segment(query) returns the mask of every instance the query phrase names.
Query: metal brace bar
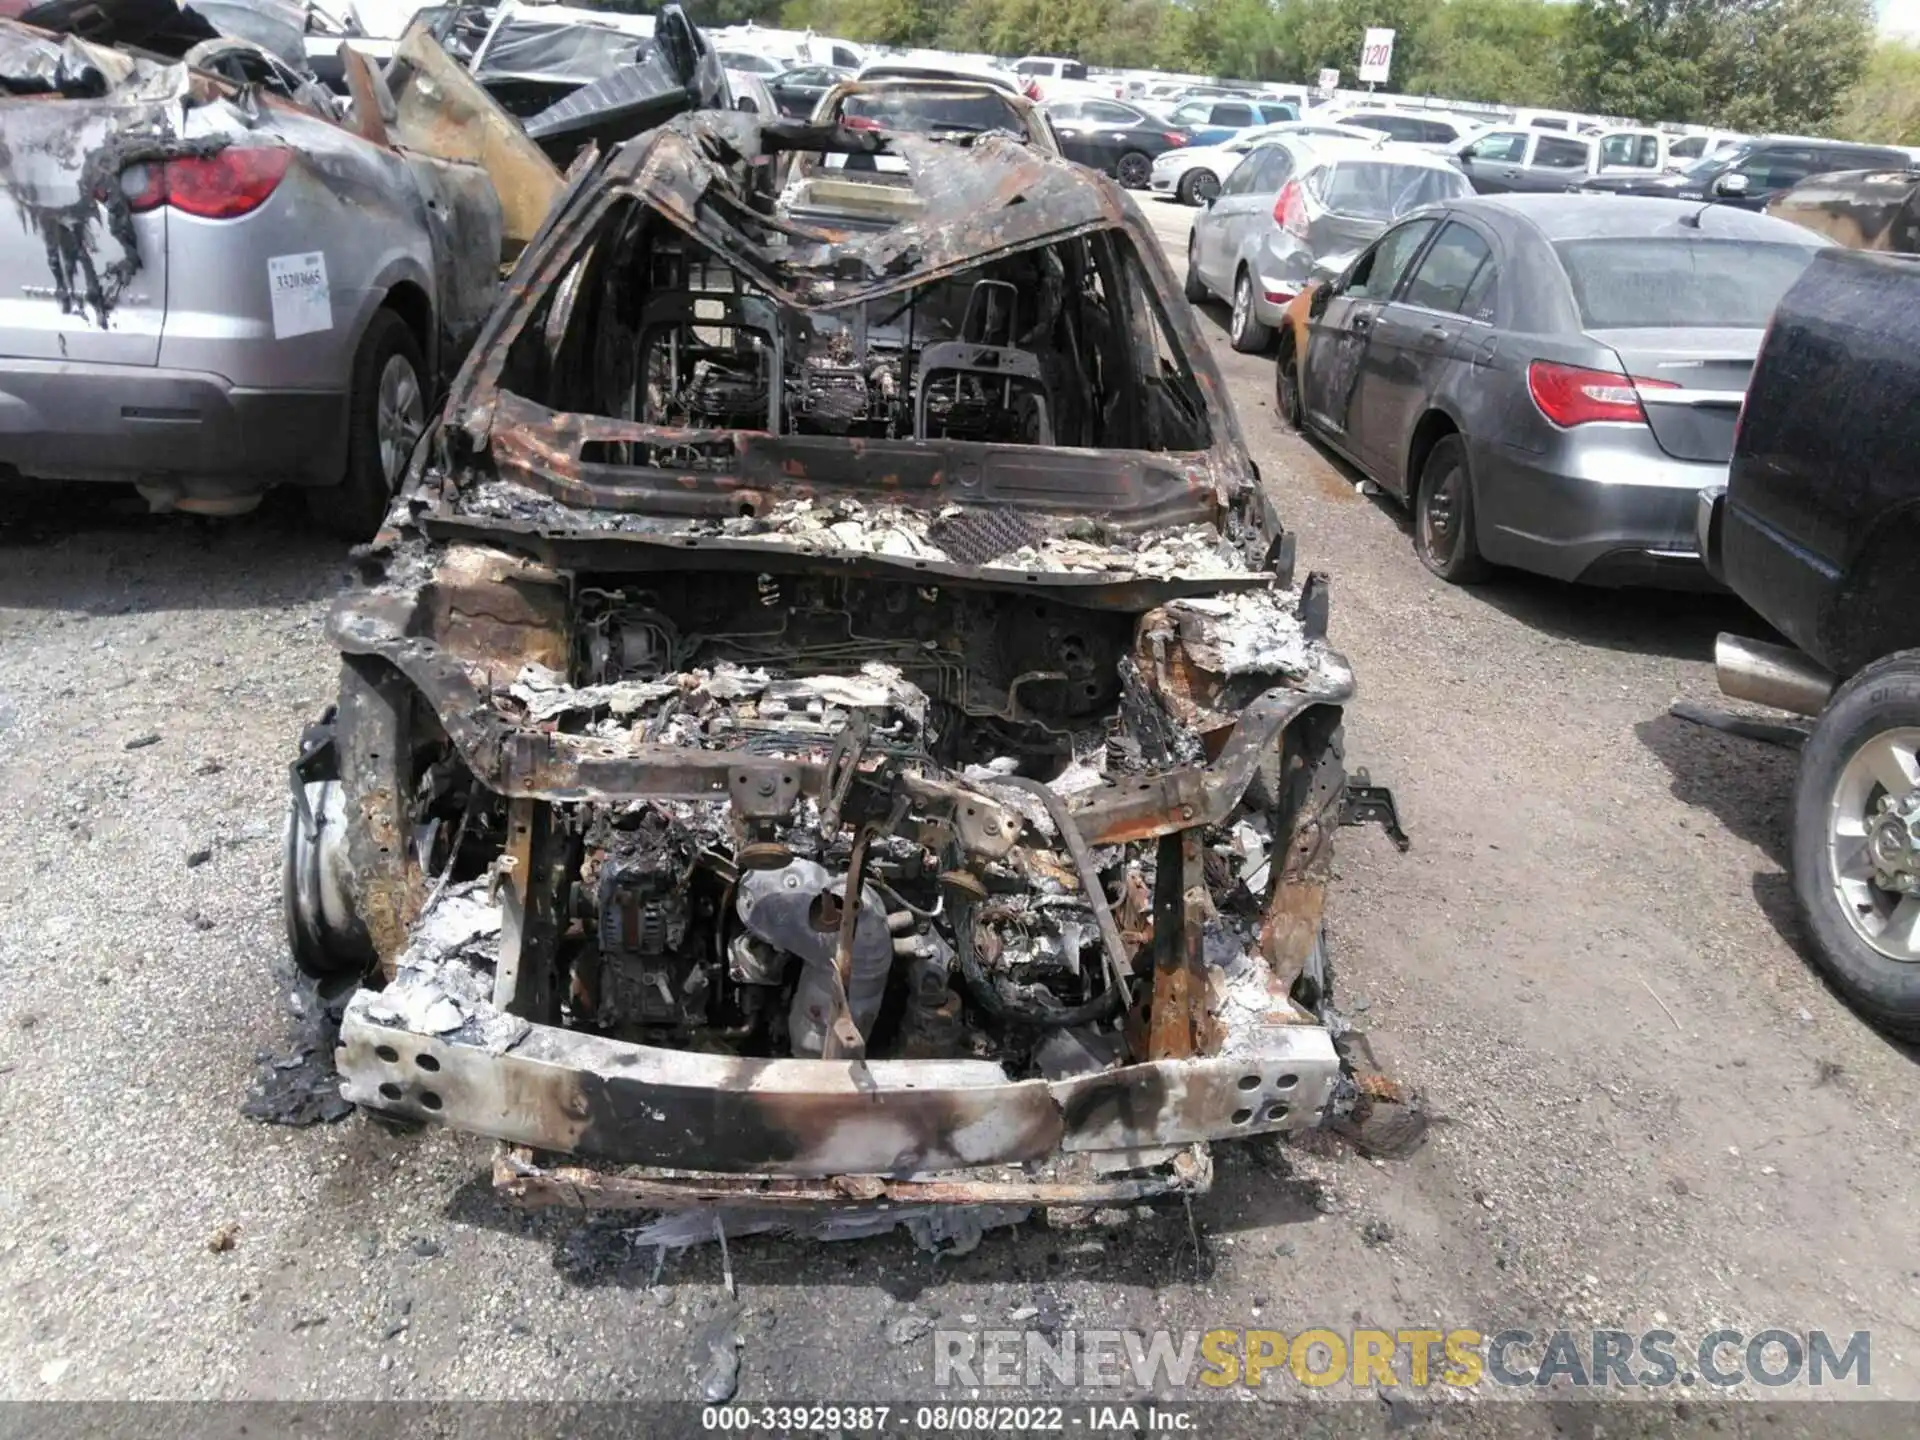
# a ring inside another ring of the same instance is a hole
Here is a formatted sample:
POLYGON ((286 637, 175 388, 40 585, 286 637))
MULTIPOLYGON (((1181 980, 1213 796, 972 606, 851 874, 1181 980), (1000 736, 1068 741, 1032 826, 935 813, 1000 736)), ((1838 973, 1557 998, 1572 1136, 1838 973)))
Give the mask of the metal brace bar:
POLYGON ((1345 787, 1341 810, 1341 824, 1349 826, 1378 823, 1402 853, 1410 850, 1411 840, 1401 826, 1393 793, 1388 787, 1373 785, 1365 767, 1355 771, 1345 787))

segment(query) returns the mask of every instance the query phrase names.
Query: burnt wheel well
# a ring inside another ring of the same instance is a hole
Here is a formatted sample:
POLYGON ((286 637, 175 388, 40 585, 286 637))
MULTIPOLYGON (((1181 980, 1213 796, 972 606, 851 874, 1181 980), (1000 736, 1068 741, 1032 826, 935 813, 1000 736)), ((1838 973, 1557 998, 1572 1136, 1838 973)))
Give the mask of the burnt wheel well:
POLYGON ((1446 436, 1460 433, 1458 425, 1444 411, 1430 410, 1419 419, 1408 447, 1408 458, 1404 493, 1410 499, 1414 496, 1427 460, 1434 446, 1446 436))
MULTIPOLYGON (((389 289, 382 302, 382 308, 394 311, 408 327, 432 370, 436 351, 431 301, 419 286, 409 281, 399 281, 389 289)), ((431 377, 421 377, 431 389, 435 382, 431 377)))

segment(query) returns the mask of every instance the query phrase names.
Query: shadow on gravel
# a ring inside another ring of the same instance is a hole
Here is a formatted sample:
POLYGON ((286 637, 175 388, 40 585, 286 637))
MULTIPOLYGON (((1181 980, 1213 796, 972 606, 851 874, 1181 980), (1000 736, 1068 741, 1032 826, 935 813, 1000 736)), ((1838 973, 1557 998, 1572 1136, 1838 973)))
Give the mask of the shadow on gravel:
POLYGON ((1788 864, 1792 794, 1797 768, 1797 754, 1780 746, 1734 736, 1663 713, 1633 726, 1640 743, 1668 770, 1670 794, 1690 809, 1707 812, 1712 821, 1763 852, 1779 872, 1788 864))
MULTIPOLYGON (((1714 821, 1761 851, 1773 868, 1755 871, 1749 886, 1755 905, 1779 937, 1823 984, 1827 984, 1798 913, 1789 872, 1793 790, 1797 772, 1797 752, 1778 746, 1736 737, 1665 715, 1635 725, 1636 737, 1670 771, 1670 793, 1689 808, 1706 811, 1714 821)), ((1882 1035, 1885 1045, 1920 1065, 1920 1047, 1882 1035)))
POLYGON ((1501 571, 1495 579, 1474 589, 1473 593, 1517 621, 1543 633, 1585 645, 1688 660, 1711 661, 1715 635, 1722 630, 1767 639, 1773 633, 1741 600, 1729 594, 1676 592, 1645 589, 1613 589, 1567 583, 1514 571, 1501 571))
MULTIPOLYGON (((1312 1224, 1327 1203, 1318 1182, 1295 1177, 1285 1144, 1271 1139, 1217 1148, 1215 1187, 1188 1208, 1177 1202, 1108 1211, 1036 1211, 1023 1223, 994 1225, 959 1247, 930 1252, 900 1228, 858 1239, 822 1240, 774 1232, 741 1234, 729 1227, 726 1261, 716 1241, 661 1248, 644 1233, 658 1212, 522 1211, 496 1193, 488 1171, 477 1172, 452 1195, 447 1220, 548 1246, 554 1271, 567 1283, 585 1288, 645 1289, 655 1284, 720 1283, 729 1262, 737 1285, 813 1288, 827 1283, 882 1290, 901 1303, 919 1300, 929 1289, 947 1285, 1077 1282, 1156 1288, 1204 1282, 1213 1275, 1217 1239, 1275 1227, 1312 1224)), ((1275 1238, 1275 1253, 1292 1254, 1292 1243, 1275 1238)), ((707 1230, 696 1217, 688 1230, 707 1230)))
POLYGON ((98 616, 176 609, 213 609, 282 604, 330 595, 342 581, 349 546, 316 530, 297 494, 275 491, 252 514, 230 518, 151 513, 131 487, 100 485, 21 485, 0 486, 0 607, 81 612, 98 616))

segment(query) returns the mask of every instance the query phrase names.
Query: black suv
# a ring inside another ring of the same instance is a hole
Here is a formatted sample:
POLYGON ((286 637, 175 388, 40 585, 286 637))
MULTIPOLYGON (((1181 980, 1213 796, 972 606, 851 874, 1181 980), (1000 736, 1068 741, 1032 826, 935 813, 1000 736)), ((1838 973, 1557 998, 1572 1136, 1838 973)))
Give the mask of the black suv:
POLYGON ((1920 565, 1920 257, 1824 249, 1780 302, 1748 387, 1726 489, 1702 492, 1698 530, 1705 565, 1794 646, 1720 635, 1715 663, 1722 690, 1731 696, 1819 717, 1803 748, 1793 811, 1790 866, 1794 896, 1818 963, 1859 1010, 1891 1032, 1920 1041, 1920 565))
POLYGON ((1679 172, 1654 175, 1600 175, 1585 180, 1579 188, 1588 191, 1707 200, 1759 211, 1773 198, 1812 175, 1852 169, 1905 168, 1912 160, 1906 152, 1888 147, 1864 145, 1805 138, 1772 136, 1754 139, 1697 160, 1679 172))

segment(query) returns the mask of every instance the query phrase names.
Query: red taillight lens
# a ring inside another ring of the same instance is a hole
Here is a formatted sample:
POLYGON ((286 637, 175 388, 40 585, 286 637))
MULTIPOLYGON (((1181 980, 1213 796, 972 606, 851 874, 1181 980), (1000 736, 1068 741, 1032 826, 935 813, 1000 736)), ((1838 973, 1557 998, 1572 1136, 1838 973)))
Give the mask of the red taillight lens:
POLYGON ((1284 231, 1304 239, 1308 234, 1308 222, 1303 188, 1298 181, 1289 181, 1278 194, 1273 212, 1274 220, 1284 231))
POLYGON ((1672 382, 1535 360, 1529 367, 1529 390, 1535 404, 1544 416, 1557 425, 1567 427, 1596 422, 1644 423, 1646 418, 1639 396, 1640 390, 1680 388, 1672 382))
POLYGON ((876 131, 881 128, 880 124, 871 117, 857 116, 842 116, 840 123, 843 129, 876 131))
POLYGON ((1036 80, 1029 79, 1024 88, 1025 97, 1032 101, 1038 102, 1042 97, 1042 92, 1036 80))
POLYGON ((276 147, 246 148, 235 146, 205 157, 181 157, 134 167, 122 174, 122 187, 134 212, 145 212, 167 205, 201 218, 221 219, 241 217, 258 208, 275 191, 289 167, 291 151, 276 147))
POLYGON ((1163 132, 1163 138, 1168 142, 1169 146, 1183 146, 1188 143, 1188 137, 1182 133, 1174 132, 1163 132))
POLYGON ((221 219, 238 217, 256 210, 277 188, 289 167, 291 151, 277 147, 230 147, 205 158, 183 158, 166 162, 168 202, 172 207, 202 218, 221 219))

